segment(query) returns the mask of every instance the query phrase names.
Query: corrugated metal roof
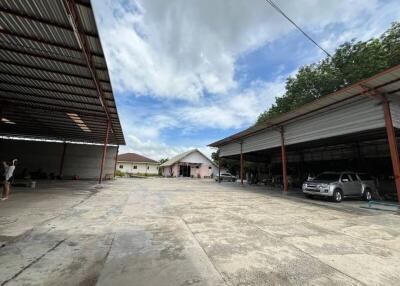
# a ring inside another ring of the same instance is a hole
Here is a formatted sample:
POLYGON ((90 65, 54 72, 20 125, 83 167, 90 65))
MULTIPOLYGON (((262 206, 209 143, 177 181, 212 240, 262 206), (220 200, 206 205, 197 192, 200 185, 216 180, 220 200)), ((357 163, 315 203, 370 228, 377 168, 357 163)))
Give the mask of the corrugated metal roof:
POLYGON ((173 157, 167 161, 160 165, 160 167, 165 167, 170 166, 181 160, 190 154, 199 150, 195 149, 193 149, 177 155, 173 157))
POLYGON ((180 154, 179 154, 172 158, 160 165, 160 167, 166 167, 171 166, 181 161, 186 157, 191 154, 195 152, 197 152, 207 159, 208 160, 213 164, 215 165, 209 158, 197 149, 192 149, 180 154))
POLYGON ((354 84, 330 94, 321 97, 309 103, 305 104, 294 110, 270 119, 263 123, 262 124, 253 126, 245 130, 210 144, 211 147, 219 147, 235 141, 240 141, 245 138, 263 131, 264 130, 284 125, 297 119, 313 115, 320 110, 328 107, 334 104, 344 103, 353 100, 361 95, 366 96, 373 91, 378 91, 384 94, 393 95, 400 95, 400 65, 399 65, 377 74, 367 79, 354 84))
POLYGON ((0 0, 0 110, 2 117, 15 124, 0 124, 0 135, 98 143, 104 142, 108 116, 111 122, 110 144, 125 144, 124 138, 115 103, 106 63, 90 1, 86 0, 40 0, 34 1, 18 0, 12 1, 0 0), (77 36, 68 14, 68 4, 72 4, 77 14, 76 22, 81 26, 77 36), (83 48, 78 41, 79 35, 86 44, 83 48), (85 47, 87 47, 89 58, 85 58, 85 47), (67 114, 76 114, 80 120, 73 117, 67 114), (81 120, 87 128, 82 128, 81 120), (100 92, 96 89, 98 84, 100 92), (91 72, 92 67, 95 77, 91 72))
POLYGON ((118 155, 117 161, 120 162, 126 162, 143 163, 155 163, 157 164, 158 162, 154 160, 141 155, 136 153, 124 153, 126 154, 122 154, 118 155))

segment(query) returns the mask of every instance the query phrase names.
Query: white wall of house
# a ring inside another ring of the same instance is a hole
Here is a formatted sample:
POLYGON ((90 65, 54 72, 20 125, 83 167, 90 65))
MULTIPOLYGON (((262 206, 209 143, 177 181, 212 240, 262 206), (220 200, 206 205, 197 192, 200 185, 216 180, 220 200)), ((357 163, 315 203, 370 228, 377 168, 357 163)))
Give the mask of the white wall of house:
POLYGON ((194 152, 181 159, 180 162, 176 163, 172 166, 163 167, 162 171, 162 175, 166 177, 171 176, 171 170, 174 177, 179 177, 179 165, 185 165, 186 163, 199 164, 198 168, 192 165, 190 173, 194 178, 202 178, 214 176, 218 175, 218 167, 215 165, 207 158, 198 152, 194 152))
POLYGON ((148 174, 158 174, 158 168, 159 164, 157 163, 153 163, 133 162, 118 162, 117 165, 117 170, 118 170, 125 173, 138 174, 138 173, 143 174, 147 173, 148 174))
POLYGON ((163 167, 162 168, 162 176, 167 177, 172 177, 170 176, 177 177, 179 176, 179 163, 177 163, 171 166, 163 167))

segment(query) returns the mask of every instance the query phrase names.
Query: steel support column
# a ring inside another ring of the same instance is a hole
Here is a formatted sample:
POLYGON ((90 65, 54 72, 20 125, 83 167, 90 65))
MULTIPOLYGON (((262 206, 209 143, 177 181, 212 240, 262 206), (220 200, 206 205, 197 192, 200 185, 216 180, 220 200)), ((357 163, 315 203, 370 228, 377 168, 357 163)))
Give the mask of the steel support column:
POLYGON ((222 182, 221 181, 221 159, 219 155, 219 150, 218 153, 218 183, 222 182))
POLYGON ((103 152, 102 161, 101 159, 100 173, 98 183, 101 184, 103 179, 103 174, 104 168, 107 152, 107 148, 109 135, 110 127, 111 124, 109 123, 108 122, 107 126, 105 138, 104 143, 103 152))
POLYGON ((63 176, 63 170, 64 166, 65 156, 67 145, 66 141, 65 143, 64 141, 63 146, 61 157, 59 170, 59 174, 58 175, 61 180, 63 176))
POLYGON ((240 175, 241 185, 243 185, 243 182, 244 168, 243 151, 243 142, 241 142, 240 145, 240 175))
POLYGON ((283 191, 286 192, 288 191, 288 185, 287 166, 287 159, 285 145, 284 133, 284 129, 282 126, 280 130, 281 140, 281 156, 282 168, 283 186, 283 191))
POLYGON ((399 154, 396 136, 395 130, 393 124, 389 100, 388 102, 387 96, 376 89, 372 89, 368 86, 364 85, 359 86, 364 90, 364 94, 371 96, 381 102, 384 114, 385 126, 387 134, 387 138, 389 147, 392 164, 393 172, 399 205, 400 207, 400 163, 399 154))
POLYGON ((390 152, 394 176, 398 199, 400 205, 400 164, 399 155, 396 136, 391 114, 390 107, 388 100, 383 96, 382 104, 384 113, 385 125, 387 133, 388 141, 390 152))
POLYGON ((117 163, 119 151, 119 146, 118 144, 115 158, 114 174, 114 178, 115 180, 117 165, 117 163))

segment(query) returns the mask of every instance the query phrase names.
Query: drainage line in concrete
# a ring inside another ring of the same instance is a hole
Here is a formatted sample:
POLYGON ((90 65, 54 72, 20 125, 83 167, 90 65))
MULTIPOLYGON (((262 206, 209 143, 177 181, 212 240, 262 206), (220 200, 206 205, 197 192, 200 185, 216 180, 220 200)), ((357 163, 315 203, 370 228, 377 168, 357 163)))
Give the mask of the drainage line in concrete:
POLYGON ((225 285, 230 285, 232 284, 228 282, 217 268, 211 257, 209 256, 203 247, 198 240, 188 224, 187 223, 181 216, 180 218, 188 230, 191 234, 194 239, 202 250, 203 252, 209 260, 211 264, 224 282, 225 285))
POLYGON ((55 245, 40 256, 38 257, 30 263, 15 274, 9 279, 2 282, 1 286, 3 286, 7 284, 16 278, 27 269, 40 260, 46 255, 56 249, 59 245, 63 243, 66 239, 63 239, 55 244, 55 245))

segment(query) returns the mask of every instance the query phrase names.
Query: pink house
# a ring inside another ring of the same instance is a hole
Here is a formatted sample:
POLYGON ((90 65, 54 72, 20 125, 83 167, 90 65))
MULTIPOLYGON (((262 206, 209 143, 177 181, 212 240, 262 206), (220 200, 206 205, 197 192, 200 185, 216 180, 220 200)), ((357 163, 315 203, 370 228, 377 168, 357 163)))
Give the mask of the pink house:
POLYGON ((210 178, 216 176, 218 173, 218 167, 206 156, 197 149, 193 149, 178 155, 172 158, 166 162, 160 165, 160 168, 163 176, 168 177, 181 177, 204 178, 210 178))

